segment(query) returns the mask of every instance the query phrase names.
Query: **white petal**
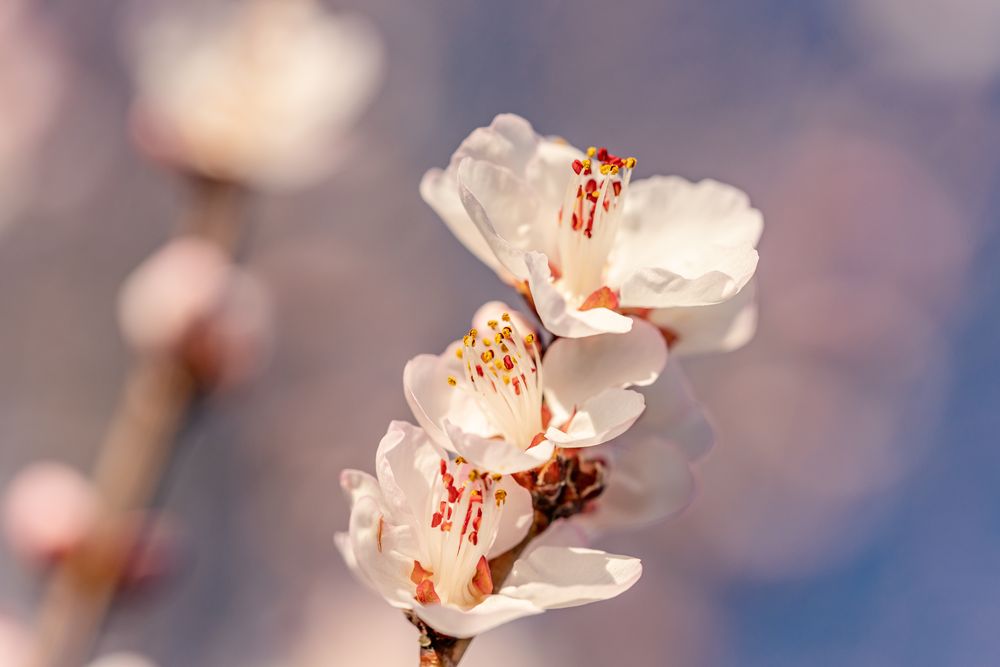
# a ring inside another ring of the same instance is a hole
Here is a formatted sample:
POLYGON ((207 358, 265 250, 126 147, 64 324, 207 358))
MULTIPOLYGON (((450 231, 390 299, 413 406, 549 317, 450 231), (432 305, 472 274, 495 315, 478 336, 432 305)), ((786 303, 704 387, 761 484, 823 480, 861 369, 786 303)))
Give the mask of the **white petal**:
POLYGON ((490 595, 479 604, 467 610, 445 604, 414 605, 414 611, 422 620, 440 633, 457 638, 473 637, 503 624, 519 618, 538 614, 545 611, 529 601, 500 595, 490 595))
POLYGON ((545 546, 532 550, 528 556, 518 560, 500 594, 529 600, 538 606, 547 609, 569 607, 612 598, 629 589, 641 577, 642 567, 639 559, 609 554, 596 550, 550 546, 545 546))
POLYGON ((609 387, 625 388, 634 385, 645 386, 655 382, 667 362, 667 348, 661 333, 656 327, 642 320, 634 320, 631 331, 621 334, 607 334, 578 339, 560 339, 553 342, 546 353, 543 363, 547 402, 558 422, 563 423, 559 416, 568 417, 575 407, 609 387))
POLYGON ((685 453, 689 460, 694 461, 705 455, 712 447, 715 439, 714 430, 703 407, 696 399, 676 358, 671 358, 658 382, 646 390, 647 400, 651 408, 637 428, 643 434, 649 434, 676 444, 685 453))
POLYGON ((465 375, 465 370, 455 354, 457 344, 453 344, 441 355, 424 354, 413 358, 404 368, 403 381, 405 398, 418 423, 424 428, 430 438, 441 448, 455 451, 444 430, 443 423, 446 419, 459 426, 464 430, 481 435, 492 435, 494 430, 472 393, 448 385, 447 378, 451 375, 458 377, 465 375))
POLYGON ((528 276, 524 260, 524 252, 533 249, 531 234, 534 220, 538 210, 538 202, 529 185, 515 176, 509 171, 487 162, 466 158, 460 163, 457 176, 460 198, 469 216, 501 264, 518 280, 526 280, 528 276))
POLYGON ((759 211, 751 207, 745 192, 709 179, 695 184, 678 177, 656 177, 633 183, 629 192, 616 247, 612 254, 608 282, 620 288, 621 306, 658 308, 715 304, 733 297, 746 285, 755 272, 758 259, 756 248, 764 223, 759 211))
POLYGON ((654 309, 648 316, 650 322, 670 330, 679 337, 671 348, 672 352, 679 355, 689 355, 731 351, 740 348, 752 339, 757 326, 756 280, 751 280, 735 297, 716 305, 654 309))
POLYGON ((558 336, 577 338, 606 333, 624 333, 632 328, 632 319, 605 308, 598 308, 582 311, 568 301, 552 282, 552 276, 547 256, 537 252, 529 252, 524 258, 528 272, 528 283, 539 317, 546 329, 558 336))
POLYGON ((462 245, 503 279, 509 282, 514 280, 513 276, 502 266, 480 231, 470 217, 462 203, 458 189, 458 183, 453 170, 430 169, 423 177, 420 184, 420 194, 424 200, 444 222, 462 245))
POLYGON ((372 497, 381 502, 382 494, 377 481, 372 475, 362 471, 351 469, 346 469, 341 472, 340 480, 341 487, 349 503, 352 508, 359 498, 368 496, 372 497))
POLYGON ((376 474, 386 508, 394 520, 415 525, 415 512, 421 511, 426 505, 428 492, 441 457, 428 440, 424 430, 405 422, 393 421, 380 442, 375 458, 376 474))
POLYGON ((350 545, 357 567, 364 575, 362 579, 394 606, 409 606, 403 603, 412 588, 408 578, 413 566, 413 536, 403 527, 393 525, 385 521, 385 515, 372 497, 363 497, 357 502, 352 510, 349 529, 350 545))
POLYGON ((511 477, 506 476, 499 482, 508 493, 504 505, 496 538, 487 555, 489 560, 506 552, 521 542, 528 533, 534 518, 531 494, 511 477))
POLYGON ((531 469, 544 463, 551 457, 554 447, 553 443, 546 440, 524 451, 502 439, 496 438, 487 438, 467 432, 446 421, 445 428, 449 438, 457 452, 476 466, 494 473, 509 474, 531 469))
POLYGON ((694 492, 694 480, 687 455, 676 444, 652 437, 646 437, 618 450, 620 455, 614 460, 606 489, 596 501, 594 511, 573 517, 594 534, 609 530, 636 529, 666 518, 687 506, 694 492))
POLYGON ((565 432, 551 426, 545 433, 546 438, 563 447, 576 448, 595 446, 614 439, 629 429, 642 413, 645 408, 645 398, 636 391, 617 388, 609 388, 580 405, 565 432))

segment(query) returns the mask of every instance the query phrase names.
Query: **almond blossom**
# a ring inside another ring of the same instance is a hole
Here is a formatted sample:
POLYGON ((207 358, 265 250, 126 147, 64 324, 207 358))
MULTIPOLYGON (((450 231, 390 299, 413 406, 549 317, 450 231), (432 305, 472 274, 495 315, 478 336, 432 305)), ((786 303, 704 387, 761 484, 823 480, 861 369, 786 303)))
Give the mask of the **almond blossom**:
POLYGON ((583 339, 559 339, 550 344, 542 360, 540 342, 523 317, 500 302, 489 302, 476 312, 472 328, 441 355, 420 354, 406 365, 403 379, 406 398, 416 419, 436 445, 494 472, 513 473, 537 467, 549 459, 556 447, 575 448, 596 446, 623 434, 646 408, 643 395, 626 387, 653 384, 666 363, 667 348, 656 328, 640 319, 623 335, 606 335, 583 339))
POLYGON ((208 176, 274 188, 305 186, 325 174, 334 160, 350 153, 343 147, 349 130, 373 97, 381 80, 383 51, 378 35, 368 22, 356 16, 328 14, 313 0, 248 0, 219 7, 199 3, 152 18, 139 31, 136 77, 139 93, 135 113, 136 131, 141 144, 155 156, 208 176))
POLYGON ((410 609, 433 629, 455 638, 471 637, 509 621, 555 608, 574 606, 615 597, 632 586, 642 573, 639 560, 574 546, 553 546, 537 540, 525 550, 502 585, 495 585, 489 560, 521 543, 530 529, 533 514, 530 494, 510 477, 478 470, 463 459, 442 458, 422 429, 403 422, 392 422, 376 453, 376 477, 352 469, 342 473, 341 484, 352 506, 349 531, 336 535, 336 542, 351 570, 396 608, 410 609))
POLYGON ((456 150, 447 168, 428 170, 421 183, 421 194, 465 246, 506 281, 526 290, 544 326, 555 335, 576 338, 605 333, 624 333, 633 327, 629 314, 643 315, 666 329, 682 353, 732 349, 745 343, 752 335, 755 324, 752 295, 743 291, 755 273, 758 257, 756 246, 763 228, 762 217, 742 191, 710 179, 694 183, 671 175, 632 181, 637 159, 617 156, 604 148, 578 149, 557 138, 539 136, 527 121, 513 114, 498 115, 490 126, 475 130, 456 150))

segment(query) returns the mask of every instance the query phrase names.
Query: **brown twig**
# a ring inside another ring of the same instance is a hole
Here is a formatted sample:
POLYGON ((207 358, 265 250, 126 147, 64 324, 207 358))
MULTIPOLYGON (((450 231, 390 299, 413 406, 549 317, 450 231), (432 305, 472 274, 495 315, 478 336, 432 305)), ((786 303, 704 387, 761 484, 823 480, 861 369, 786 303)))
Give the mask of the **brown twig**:
MULTIPOLYGON (((150 503, 172 455, 174 438, 199 387, 194 375, 181 357, 138 357, 126 380, 119 405, 100 449, 92 478, 102 503, 102 513, 86 542, 60 562, 52 574, 42 600, 36 624, 36 646, 30 667, 78 667, 91 651, 120 582, 135 536, 125 528, 130 515, 150 503)), ((182 225, 182 231, 210 240, 231 254, 239 237, 238 188, 228 183, 197 179, 192 208, 182 225)))

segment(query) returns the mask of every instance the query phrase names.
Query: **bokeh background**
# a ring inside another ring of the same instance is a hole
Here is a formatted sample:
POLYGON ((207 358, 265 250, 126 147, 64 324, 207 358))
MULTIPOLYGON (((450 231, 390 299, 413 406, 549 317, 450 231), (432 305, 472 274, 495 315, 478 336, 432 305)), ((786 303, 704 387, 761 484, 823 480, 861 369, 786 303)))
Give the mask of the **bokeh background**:
MULTIPOLYGON (((637 533, 610 536, 600 546, 644 558, 642 582, 617 600, 513 623, 475 641, 468 665, 993 665, 1000 661, 1000 453, 1000 362, 1000 236, 997 225, 1000 177, 1000 5, 994 0, 711 0, 465 2, 361 0, 330 5, 366 13, 382 32, 388 53, 386 84, 360 125, 344 169, 305 192, 254 198, 245 261, 274 293, 277 328, 272 361, 255 383, 214 400, 188 429, 159 500, 183 532, 182 566, 176 577, 119 605, 101 648, 141 651, 164 667, 286 667, 413 664, 416 633, 398 614, 352 579, 333 547, 332 533, 347 526, 347 511, 336 481, 341 467, 371 468, 374 448, 390 418, 408 418, 400 383, 403 363, 418 352, 436 351, 461 332, 474 309, 487 299, 516 297, 459 245, 417 194, 423 170, 444 164, 462 137, 500 112, 513 111, 579 145, 602 144, 639 157, 639 177, 660 173, 717 178, 746 189, 767 220, 759 268, 761 316, 758 338, 738 353, 686 362, 687 371, 718 428, 719 443, 698 467, 699 495, 684 516, 637 533)), ((179 180, 136 154, 126 132, 132 88, 127 42, 128 2, 4 1, 0 25, 0 487, 29 461, 53 457, 89 469, 127 368, 128 354, 115 325, 117 287, 133 268, 171 234, 185 197, 179 180)), ((40 587, 36 575, 0 546, 0 611, 27 618, 40 587)))

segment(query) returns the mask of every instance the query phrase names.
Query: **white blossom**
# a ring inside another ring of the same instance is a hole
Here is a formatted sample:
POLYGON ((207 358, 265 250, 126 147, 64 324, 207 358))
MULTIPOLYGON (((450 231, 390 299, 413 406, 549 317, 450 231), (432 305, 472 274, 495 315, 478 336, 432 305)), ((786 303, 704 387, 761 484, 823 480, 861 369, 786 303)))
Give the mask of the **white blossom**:
POLYGON ((418 355, 404 369, 404 393, 417 421, 439 447, 462 456, 489 470, 506 474, 534 468, 547 461, 556 446, 566 448, 592 447, 611 440, 625 432, 646 408, 642 394, 626 387, 653 384, 666 363, 667 347, 656 328, 640 320, 623 335, 604 335, 583 339, 558 339, 548 347, 543 360, 540 355, 541 342, 520 315, 501 302, 489 302, 479 309, 467 334, 440 355, 418 355))
POLYGON ((762 217, 742 191, 710 179, 694 183, 678 177, 656 177, 632 181, 636 158, 615 156, 603 148, 580 151, 561 140, 539 136, 525 119, 508 114, 497 116, 490 126, 475 130, 455 152, 447 169, 430 169, 422 180, 421 194, 464 245, 505 280, 528 290, 544 326, 558 336, 576 337, 625 332, 633 326, 629 314, 643 315, 669 329, 682 352, 732 349, 748 341, 755 327, 751 293, 742 293, 755 273, 758 257, 756 246, 763 228, 762 217))
POLYGON ((376 453, 376 477, 357 470, 345 470, 340 481, 352 505, 349 532, 336 535, 337 544, 351 570, 395 607, 413 610, 422 620, 439 632, 455 637, 472 637, 508 621, 554 608, 574 606, 615 597, 632 586, 642 573, 639 560, 575 546, 547 544, 545 540, 534 540, 517 561, 503 585, 495 587, 489 560, 511 549, 526 537, 533 517, 530 494, 511 477, 482 471, 461 459, 443 459, 420 428, 401 422, 392 422, 376 453))

